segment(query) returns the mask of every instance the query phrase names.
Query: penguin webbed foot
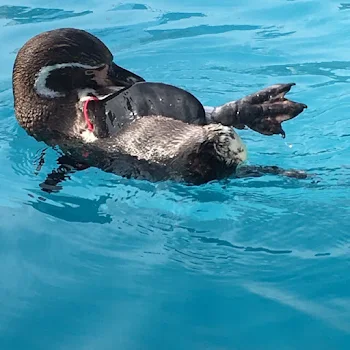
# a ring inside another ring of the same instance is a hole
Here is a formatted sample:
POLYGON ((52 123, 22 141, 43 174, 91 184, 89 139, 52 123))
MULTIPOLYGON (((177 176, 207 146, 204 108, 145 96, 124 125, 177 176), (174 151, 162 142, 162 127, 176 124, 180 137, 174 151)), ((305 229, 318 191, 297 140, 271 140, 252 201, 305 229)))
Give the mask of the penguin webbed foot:
POLYGON ((285 96, 296 83, 289 83, 287 84, 276 84, 268 87, 234 102, 228 103, 218 108, 214 119, 226 125, 232 126, 238 129, 242 129, 246 126, 255 131, 265 135, 281 134, 284 139, 285 133, 282 127, 282 123, 286 121, 294 118, 300 114, 307 107, 305 104, 289 100, 285 96))
POLYGON ((306 179, 311 176, 305 172, 301 170, 291 169, 286 170, 277 166, 251 166, 245 165, 237 168, 236 173, 236 177, 239 178, 257 177, 261 177, 265 175, 278 175, 298 179, 306 179))
POLYGON ((74 159, 68 156, 64 155, 57 159, 58 167, 48 174, 44 182, 39 185, 42 191, 49 193, 56 193, 60 191, 62 187, 61 183, 70 178, 70 174, 71 175, 77 171, 84 170, 88 168, 89 166, 80 162, 75 161, 74 159))

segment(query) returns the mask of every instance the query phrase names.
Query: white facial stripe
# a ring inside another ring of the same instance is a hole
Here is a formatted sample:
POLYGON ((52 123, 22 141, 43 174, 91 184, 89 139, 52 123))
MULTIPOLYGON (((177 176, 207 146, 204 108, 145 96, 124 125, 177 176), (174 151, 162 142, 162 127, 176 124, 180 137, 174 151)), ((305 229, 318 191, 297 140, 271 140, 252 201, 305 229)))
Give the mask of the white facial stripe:
POLYGON ((46 85, 47 79, 53 70, 66 68, 73 67, 93 70, 98 69, 104 66, 104 64, 98 66, 94 66, 86 65, 78 63, 64 63, 60 64, 55 65, 42 67, 38 73, 34 84, 34 88, 39 95, 45 97, 52 98, 61 97, 65 95, 59 92, 49 89, 46 85))

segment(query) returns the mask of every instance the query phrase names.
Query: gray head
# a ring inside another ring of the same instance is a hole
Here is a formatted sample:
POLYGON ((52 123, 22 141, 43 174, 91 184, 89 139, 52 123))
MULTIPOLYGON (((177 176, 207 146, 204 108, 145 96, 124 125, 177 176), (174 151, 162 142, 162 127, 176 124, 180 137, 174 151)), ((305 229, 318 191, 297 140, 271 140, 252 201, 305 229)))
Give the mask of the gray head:
POLYGON ((69 136, 76 125, 85 121, 78 120, 77 105, 81 97, 90 92, 98 95, 112 92, 130 86, 135 83, 144 80, 140 77, 116 65, 113 61, 113 57, 110 51, 99 39, 83 30, 68 28, 63 28, 42 33, 32 38, 19 50, 14 64, 13 75, 13 88, 16 118, 21 126, 30 134, 39 139, 51 138, 56 133, 69 136))

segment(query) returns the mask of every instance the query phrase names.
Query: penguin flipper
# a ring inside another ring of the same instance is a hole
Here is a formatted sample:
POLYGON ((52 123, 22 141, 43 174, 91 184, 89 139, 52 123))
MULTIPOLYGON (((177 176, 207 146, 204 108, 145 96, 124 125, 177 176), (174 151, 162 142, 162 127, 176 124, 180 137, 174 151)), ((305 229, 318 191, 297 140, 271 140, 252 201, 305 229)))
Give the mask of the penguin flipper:
MULTIPOLYGON (((101 100, 100 108, 104 110, 98 113, 101 115, 105 114, 106 118, 98 117, 96 121, 103 120, 103 127, 107 128, 108 134, 113 135, 139 117, 157 115, 183 121, 190 124, 206 125, 206 116, 204 108, 200 101, 193 95, 185 90, 172 85, 162 83, 150 82, 139 82, 126 89, 107 96, 101 100)), ((97 114, 95 110, 93 114, 97 114)))

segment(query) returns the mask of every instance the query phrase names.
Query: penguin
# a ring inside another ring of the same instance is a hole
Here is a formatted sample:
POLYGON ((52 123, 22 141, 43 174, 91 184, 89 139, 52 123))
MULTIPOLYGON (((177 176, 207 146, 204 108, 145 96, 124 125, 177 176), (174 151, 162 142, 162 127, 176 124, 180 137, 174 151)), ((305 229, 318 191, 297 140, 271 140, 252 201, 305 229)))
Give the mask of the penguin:
POLYGON ((93 167, 124 177, 146 180, 154 182, 168 180, 198 185, 234 176, 260 176, 266 174, 280 174, 300 178, 306 178, 305 172, 294 170, 285 170, 277 167, 251 166, 244 165, 247 158, 247 149, 235 129, 247 128, 264 135, 285 135, 282 123, 296 117, 307 108, 305 104, 289 100, 285 96, 295 84, 276 84, 235 101, 231 101, 217 107, 205 106, 191 93, 178 87, 161 82, 148 82, 140 76, 114 63, 112 53, 100 39, 86 31, 74 28, 61 28, 40 33, 28 40, 18 51, 14 64, 12 78, 15 116, 20 126, 32 137, 50 147, 59 147, 58 168, 52 171, 41 186, 44 191, 55 192, 61 188, 60 184, 73 172, 93 167))

